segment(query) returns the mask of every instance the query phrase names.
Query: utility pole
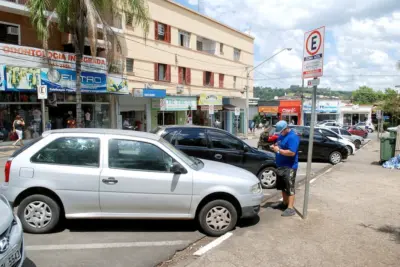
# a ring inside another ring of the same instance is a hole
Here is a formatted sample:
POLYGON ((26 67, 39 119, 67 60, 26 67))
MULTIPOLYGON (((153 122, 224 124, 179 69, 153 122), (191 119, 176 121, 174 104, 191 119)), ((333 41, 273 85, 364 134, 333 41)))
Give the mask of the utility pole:
POLYGON ((302 90, 301 95, 301 126, 304 126, 304 122, 305 116, 303 107, 304 101, 304 78, 302 78, 302 87, 301 92, 302 90))

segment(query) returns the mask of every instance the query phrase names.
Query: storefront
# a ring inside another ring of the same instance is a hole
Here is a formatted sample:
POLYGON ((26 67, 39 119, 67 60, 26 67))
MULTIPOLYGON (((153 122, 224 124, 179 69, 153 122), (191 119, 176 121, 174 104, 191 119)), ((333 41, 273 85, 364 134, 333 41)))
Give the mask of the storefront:
POLYGON ((288 124, 299 125, 300 125, 301 119, 301 100, 281 100, 278 108, 279 118, 280 120, 284 120, 288 122, 288 124))
POLYGON ((120 129, 123 128, 124 123, 130 125, 135 126, 138 131, 151 131, 151 102, 153 98, 156 101, 166 97, 166 90, 162 89, 132 89, 129 95, 119 96, 118 128, 120 129))
POLYGON ((354 125, 360 122, 371 122, 372 118, 372 106, 355 105, 351 104, 343 104, 340 108, 340 116, 339 121, 345 125, 354 125))
POLYGON ((151 99, 151 121, 152 129, 158 126, 165 125, 184 125, 188 123, 188 115, 192 109, 197 107, 197 97, 179 97, 167 96, 163 99, 151 99))
POLYGON ((222 95, 204 94, 200 94, 198 102, 198 106, 197 110, 194 110, 193 115, 193 124, 207 126, 211 126, 219 128, 223 128, 224 122, 225 120, 223 112, 222 101, 222 95), (210 114, 210 107, 211 105, 214 114, 210 114))
POLYGON ((264 102, 259 102, 258 110, 259 114, 263 117, 262 122, 264 124, 275 125, 279 120, 278 114, 279 106, 279 101, 262 101, 264 102))
POLYGON ((25 120, 24 139, 30 139, 39 136, 42 132, 42 120, 53 129, 82 127, 111 128, 115 123, 115 94, 128 94, 126 80, 121 76, 107 76, 107 61, 103 58, 96 58, 85 56, 82 61, 81 90, 82 96, 81 100, 82 108, 81 117, 82 125, 77 125, 76 110, 77 103, 76 96, 76 86, 75 55, 58 51, 48 51, 47 57, 43 49, 4 44, 0 44, 0 103, 0 129, 7 137, 12 130, 12 124, 16 115, 20 115, 25 120), (41 110, 41 103, 37 96, 37 90, 39 86, 47 89, 48 98, 45 102, 45 115, 41 110))
MULTIPOLYGON (((332 120, 337 121, 339 120, 340 112, 340 100, 330 100, 318 99, 316 104, 316 108, 317 122, 327 120, 332 120)), ((312 106, 311 100, 306 100, 303 105, 304 119, 304 125, 310 125, 311 121, 311 104, 312 106)))

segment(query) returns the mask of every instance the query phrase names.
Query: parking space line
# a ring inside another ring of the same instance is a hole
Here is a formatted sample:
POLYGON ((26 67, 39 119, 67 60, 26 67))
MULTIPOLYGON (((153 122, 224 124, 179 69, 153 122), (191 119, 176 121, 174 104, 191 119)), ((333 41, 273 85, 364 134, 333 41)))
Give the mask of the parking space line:
POLYGON ((231 237, 234 234, 231 232, 229 232, 225 234, 214 240, 205 246, 196 251, 193 255, 196 256, 200 256, 204 254, 213 248, 214 248, 219 245, 224 241, 231 237))
POLYGON ((166 241, 144 242, 138 242, 116 243, 103 243, 81 244, 73 244, 51 245, 38 245, 26 246, 26 251, 40 251, 61 250, 70 250, 93 249, 117 248, 140 247, 152 247, 169 246, 173 246, 186 245, 192 242, 188 240, 176 240, 174 241, 166 241))

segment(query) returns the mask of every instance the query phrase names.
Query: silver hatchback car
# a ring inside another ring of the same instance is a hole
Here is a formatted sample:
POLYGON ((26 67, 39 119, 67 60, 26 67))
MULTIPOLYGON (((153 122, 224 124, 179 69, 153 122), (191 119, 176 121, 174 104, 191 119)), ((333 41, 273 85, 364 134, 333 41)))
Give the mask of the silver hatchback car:
POLYGON ((219 236, 233 229, 239 218, 257 216, 264 193, 256 176, 245 170, 229 165, 212 161, 202 160, 188 156, 157 135, 131 131, 96 129, 65 129, 45 132, 43 136, 14 153, 5 165, 5 182, 1 184, 0 190, 17 210, 17 214, 26 232, 35 233, 46 233, 52 231, 64 215, 68 219, 92 218, 119 219, 196 219, 205 233, 212 236, 219 236))

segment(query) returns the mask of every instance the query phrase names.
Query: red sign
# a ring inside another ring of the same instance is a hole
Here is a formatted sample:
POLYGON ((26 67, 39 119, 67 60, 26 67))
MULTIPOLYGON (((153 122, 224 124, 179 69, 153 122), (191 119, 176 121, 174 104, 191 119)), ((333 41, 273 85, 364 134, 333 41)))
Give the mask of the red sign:
POLYGON ((298 106, 293 107, 293 106, 288 107, 284 107, 281 106, 278 108, 278 112, 282 114, 289 114, 298 115, 300 112, 300 107, 298 106))

